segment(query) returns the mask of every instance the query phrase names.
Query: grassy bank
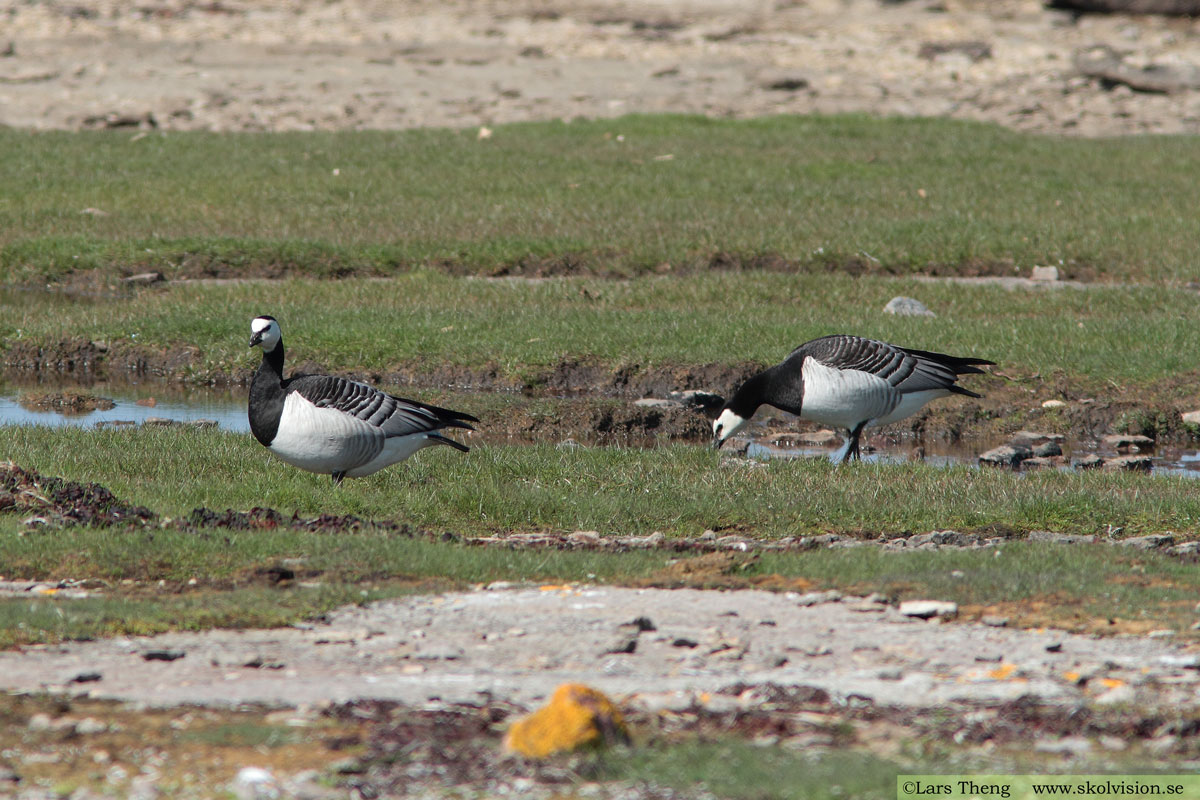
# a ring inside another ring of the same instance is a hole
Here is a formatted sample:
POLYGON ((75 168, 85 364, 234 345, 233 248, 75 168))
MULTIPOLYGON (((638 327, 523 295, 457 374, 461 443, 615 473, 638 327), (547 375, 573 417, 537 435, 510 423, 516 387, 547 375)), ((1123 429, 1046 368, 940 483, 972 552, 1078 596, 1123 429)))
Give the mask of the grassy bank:
POLYGON ((0 308, 0 338, 9 358, 19 349, 53 348, 63 341, 96 341, 112 347, 134 347, 171 377, 203 381, 253 369, 257 361, 246 348, 250 318, 268 312, 281 319, 292 365, 311 358, 329 369, 378 373, 402 367, 430 370, 446 365, 469 369, 495 368, 502 377, 534 379, 540 371, 566 360, 583 359, 609 368, 777 362, 802 341, 832 332, 852 332, 920 348, 991 358, 1008 376, 1030 378, 1029 389, 1066 378, 1077 391, 1120 397, 1133 386, 1191 387, 1200 381, 1192 356, 1191 332, 1200 324, 1200 308, 1193 291, 1166 288, 1018 289, 878 277, 719 273, 680 279, 649 277, 622 282, 593 279, 556 279, 542 282, 465 280, 430 271, 420 271, 391 280, 289 281, 268 284, 190 285, 144 290, 133 296, 82 302, 40 292, 11 292, 0 308), (883 305, 897 293, 917 297, 934 310, 938 317, 898 317, 882 313, 883 305))
POLYGON ((0 132, 0 159, 9 166, 0 192, 0 267, 16 282, 62 281, 83 270, 112 275, 157 268, 170 276, 216 274, 391 274, 429 263, 473 273, 584 270, 612 274, 763 264, 799 269, 985 271, 1010 273, 1039 264, 1060 264, 1070 274, 1155 282, 1194 279, 1194 224, 1185 210, 1196 207, 1200 192, 1191 177, 1200 166, 1193 138, 1167 137, 1094 140, 1034 137, 980 124, 941 120, 801 116, 730 122, 673 115, 501 126, 485 141, 470 131, 434 130, 290 134, 169 134, 0 132))

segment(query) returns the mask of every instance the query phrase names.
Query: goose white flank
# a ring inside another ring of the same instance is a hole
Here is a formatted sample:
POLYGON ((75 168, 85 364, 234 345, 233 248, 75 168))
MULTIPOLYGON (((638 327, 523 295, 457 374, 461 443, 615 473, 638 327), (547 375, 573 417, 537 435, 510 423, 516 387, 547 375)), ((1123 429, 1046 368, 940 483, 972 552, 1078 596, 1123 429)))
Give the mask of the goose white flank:
POLYGON ((296 375, 287 379, 283 378, 284 346, 279 322, 272 316, 258 316, 251 321, 250 347, 261 347, 264 358, 250 385, 248 412, 250 427, 256 439, 284 462, 312 473, 330 474, 336 484, 346 477, 364 477, 404 460, 425 447, 443 444, 465 452, 470 448, 439 432, 448 428, 475 430, 469 423, 478 421, 475 416, 393 396, 360 382, 329 375, 296 375))
POLYGON ((795 349, 784 361, 748 379, 725 404, 712 426, 716 449, 746 425, 759 407, 765 404, 827 426, 847 430, 848 436, 842 451, 833 457, 842 461, 859 457, 860 435, 865 428, 885 425, 910 417, 930 401, 953 394, 977 398, 982 396, 957 385, 958 375, 983 372, 979 367, 995 364, 987 360, 905 348, 877 340, 848 335, 832 335, 806 342, 795 349))

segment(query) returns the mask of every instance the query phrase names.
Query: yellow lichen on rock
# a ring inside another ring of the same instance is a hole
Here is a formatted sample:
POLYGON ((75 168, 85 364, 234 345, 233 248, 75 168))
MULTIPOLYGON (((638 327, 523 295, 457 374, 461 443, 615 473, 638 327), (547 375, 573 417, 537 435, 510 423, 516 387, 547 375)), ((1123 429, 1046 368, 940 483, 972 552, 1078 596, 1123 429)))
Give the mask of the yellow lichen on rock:
POLYGON ((509 750, 531 758, 544 758, 555 753, 568 752, 589 747, 599 747, 628 740, 628 733, 620 711, 612 701, 602 693, 582 684, 565 684, 557 688, 549 703, 513 724, 506 735, 505 744, 509 750))

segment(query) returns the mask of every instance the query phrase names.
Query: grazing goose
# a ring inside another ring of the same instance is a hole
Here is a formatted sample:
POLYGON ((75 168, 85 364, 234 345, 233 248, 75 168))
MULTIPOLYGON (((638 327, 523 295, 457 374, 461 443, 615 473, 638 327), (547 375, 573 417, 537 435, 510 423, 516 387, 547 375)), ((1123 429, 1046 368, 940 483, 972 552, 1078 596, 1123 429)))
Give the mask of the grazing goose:
POLYGON ((991 361, 902 348, 888 343, 850 335, 831 335, 807 342, 794 350, 783 362, 748 379, 725 405, 713 424, 714 445, 717 449, 747 423, 760 405, 767 404, 817 423, 850 431, 844 451, 833 458, 844 461, 859 457, 859 439, 863 428, 890 424, 912 415, 933 399, 953 394, 977 397, 982 396, 956 385, 958 375, 984 372, 976 365, 993 365, 991 361))
POLYGON ((473 429, 469 422, 478 422, 474 416, 389 395, 365 384, 329 375, 298 375, 283 379, 284 348, 279 322, 269 315, 252 319, 250 347, 262 347, 263 359, 250 385, 248 411, 251 430, 256 439, 286 463, 314 473, 329 473, 337 484, 345 477, 364 477, 405 459, 424 447, 442 444, 466 452, 469 448, 437 432, 445 428, 473 429))

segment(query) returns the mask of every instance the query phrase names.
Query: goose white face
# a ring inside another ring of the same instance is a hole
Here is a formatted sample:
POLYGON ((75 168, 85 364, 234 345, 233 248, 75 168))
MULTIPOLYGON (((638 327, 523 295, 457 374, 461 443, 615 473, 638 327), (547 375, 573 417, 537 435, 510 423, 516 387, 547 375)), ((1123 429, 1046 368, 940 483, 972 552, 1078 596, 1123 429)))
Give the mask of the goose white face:
POLYGON ((713 423, 714 446, 718 448, 727 440, 747 425, 748 419, 742 417, 726 407, 713 423))
POLYGON ((281 338, 281 332, 277 321, 270 317, 257 317, 251 321, 251 332, 250 347, 260 346, 266 353, 274 350, 281 338))

